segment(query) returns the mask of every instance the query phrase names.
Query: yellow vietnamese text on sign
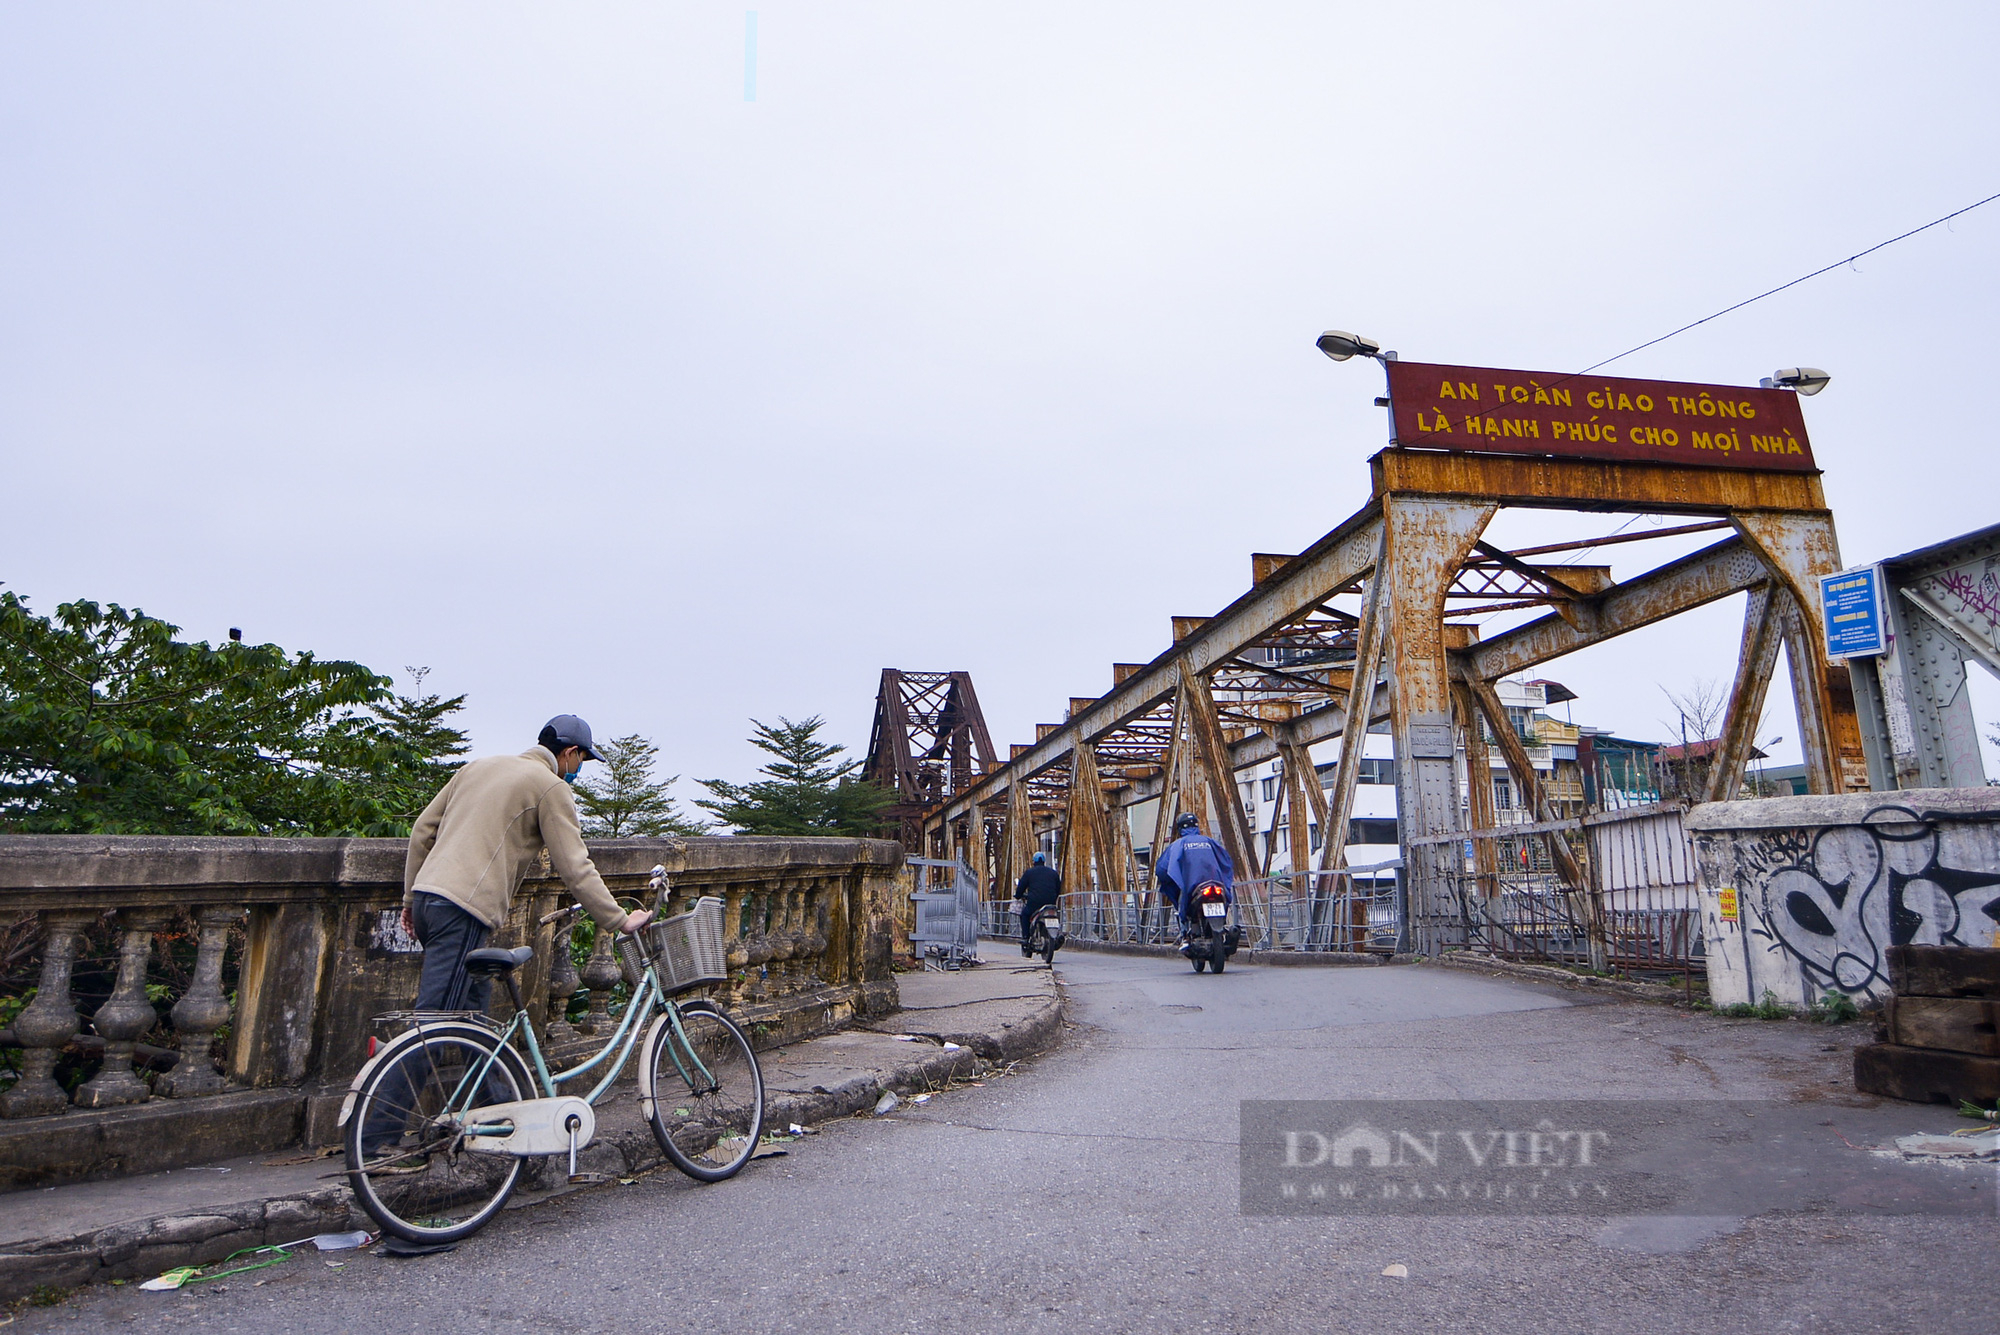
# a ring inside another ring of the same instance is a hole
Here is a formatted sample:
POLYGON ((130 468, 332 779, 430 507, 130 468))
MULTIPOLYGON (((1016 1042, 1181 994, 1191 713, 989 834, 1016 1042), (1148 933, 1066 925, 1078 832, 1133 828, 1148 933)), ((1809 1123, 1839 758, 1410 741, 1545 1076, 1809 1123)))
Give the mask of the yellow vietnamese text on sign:
POLYGON ((1641 460, 1725 467, 1812 471, 1814 467, 1796 395, 1784 391, 1610 378, 1591 378, 1390 361, 1387 365, 1395 444, 1406 448, 1563 455, 1618 460, 1641 460))
POLYGON ((1724 887, 1718 891, 1719 915, 1722 921, 1733 922, 1739 921, 1737 889, 1724 887))

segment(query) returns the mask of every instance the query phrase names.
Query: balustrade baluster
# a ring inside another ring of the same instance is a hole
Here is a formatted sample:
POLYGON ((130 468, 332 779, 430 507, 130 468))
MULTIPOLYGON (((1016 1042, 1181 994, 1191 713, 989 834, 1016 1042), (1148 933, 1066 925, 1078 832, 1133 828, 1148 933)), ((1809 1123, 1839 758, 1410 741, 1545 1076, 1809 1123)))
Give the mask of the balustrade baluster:
POLYGON ((749 1002, 762 1002, 768 996, 768 969, 772 947, 770 931, 770 893, 759 885, 749 890, 746 897, 749 904, 749 930, 746 934, 746 948, 749 964, 744 991, 749 1002))
POLYGON ((13 1028, 24 1049, 21 1076, 13 1087, 0 1097, 0 1118, 44 1117, 67 1110, 70 1098, 51 1076, 60 1053, 81 1026, 70 989, 77 937, 98 915, 91 911, 58 911, 43 914, 44 936, 42 965, 35 999, 17 1016, 13 1028))
POLYGON ((134 1044, 157 1023, 157 1015, 145 992, 146 969, 150 958, 153 935, 170 915, 164 909, 121 909, 116 918, 122 933, 119 970, 114 991, 91 1018, 92 1026, 106 1044, 99 1073, 77 1089, 75 1103, 81 1107, 107 1107, 146 1102, 152 1094, 132 1069, 134 1044))
POLYGON ((769 979, 771 995, 775 998, 788 994, 793 988, 793 960, 797 951, 797 937, 794 929, 796 891, 782 886, 773 893, 771 958, 775 966, 769 979))
POLYGON ((613 1025, 608 1010, 613 988, 623 980, 623 971, 613 952, 614 931, 600 926, 596 930, 591 953, 581 972, 581 981, 589 989, 588 1014, 576 1027, 585 1034, 609 1033, 613 1025))
POLYGON ((227 1084, 214 1067, 211 1055, 215 1031, 231 1017, 231 1007, 220 986, 229 928, 245 916, 242 907, 204 906, 195 911, 198 943, 194 977, 186 994, 175 1005, 170 1013, 179 1041, 180 1055, 175 1067, 157 1080, 156 1091, 164 1097, 181 1098, 219 1093, 227 1084))
POLYGON ((742 976, 748 965, 746 934, 743 923, 744 893, 741 884, 732 883, 720 888, 725 901, 724 920, 726 963, 730 975, 716 992, 717 1003, 727 1009, 740 1009, 742 1005, 742 976))
POLYGON ((822 878, 813 881, 806 897, 805 922, 806 938, 804 952, 806 964, 806 982, 813 986, 823 985, 827 980, 825 953, 827 945, 831 895, 834 891, 834 883, 822 878))
POLYGON ((810 909, 813 881, 800 882, 788 897, 790 901, 790 932, 793 943, 788 970, 789 982, 794 991, 805 991, 810 984, 811 966, 811 954, 810 909))
POLYGON ((811 910, 815 880, 808 880, 800 883, 792 893, 791 931, 793 946, 788 970, 790 987, 796 991, 807 991, 811 984, 812 967, 811 910))
POLYGON ((572 954, 573 933, 576 921, 572 917, 555 933, 552 948, 554 953, 549 976, 546 1034, 550 1047, 574 1040, 580 1031, 566 1019, 569 1002, 582 985, 572 954))

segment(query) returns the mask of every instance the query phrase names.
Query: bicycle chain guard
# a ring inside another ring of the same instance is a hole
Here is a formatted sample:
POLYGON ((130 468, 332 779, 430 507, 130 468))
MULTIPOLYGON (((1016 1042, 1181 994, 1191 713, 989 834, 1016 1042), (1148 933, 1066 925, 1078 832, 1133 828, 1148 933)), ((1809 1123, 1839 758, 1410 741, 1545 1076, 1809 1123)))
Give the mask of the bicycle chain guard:
POLYGON ((569 1154, 572 1145, 571 1118, 579 1119, 573 1143, 579 1148, 589 1145, 594 1137, 595 1119, 591 1106, 580 1097, 562 1096, 486 1105, 470 1110, 468 1117, 476 1126, 511 1122, 512 1130, 504 1135, 466 1134, 465 1145, 480 1152, 526 1157, 569 1154))

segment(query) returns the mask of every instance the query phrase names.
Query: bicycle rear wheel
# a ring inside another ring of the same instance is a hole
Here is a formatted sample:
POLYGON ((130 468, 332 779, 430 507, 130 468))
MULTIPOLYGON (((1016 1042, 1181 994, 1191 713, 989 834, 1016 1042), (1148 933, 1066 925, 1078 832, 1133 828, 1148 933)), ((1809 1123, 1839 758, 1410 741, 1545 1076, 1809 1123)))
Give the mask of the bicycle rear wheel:
POLYGON ((717 1182, 735 1175, 755 1152, 763 1127, 764 1091, 760 1068, 746 1035, 710 1002, 695 1002, 679 1007, 680 1033, 676 1033, 671 1013, 659 1016, 648 1035, 641 1068, 642 1100, 660 1147, 679 1170, 700 1181, 717 1182))
POLYGON ((506 1203, 522 1173, 523 1159, 469 1148, 473 1141, 462 1134, 459 1116, 475 1108, 535 1097, 534 1085, 520 1056, 480 1026, 460 1023, 426 1027, 422 1037, 389 1054, 365 1079, 347 1123, 345 1144, 350 1183, 362 1207, 387 1232, 410 1241, 433 1243, 460 1240, 483 1226, 506 1203), (482 1082, 471 1078, 497 1052, 482 1082))

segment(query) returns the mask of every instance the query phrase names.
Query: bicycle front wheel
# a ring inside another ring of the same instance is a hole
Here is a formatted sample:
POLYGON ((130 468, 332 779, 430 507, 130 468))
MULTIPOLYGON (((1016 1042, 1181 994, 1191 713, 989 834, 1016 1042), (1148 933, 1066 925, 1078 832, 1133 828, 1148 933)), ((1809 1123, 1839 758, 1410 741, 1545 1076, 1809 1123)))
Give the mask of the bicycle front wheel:
POLYGON ((746 1035, 710 1002, 695 1002, 677 1008, 680 1023, 677 1033, 672 1012, 660 1015, 649 1032, 641 1067, 642 1101, 661 1149, 679 1170, 702 1182, 717 1182, 735 1175, 755 1152, 763 1127, 764 1091, 760 1068, 746 1035))
POLYGON ((459 1240, 477 1230, 501 1209, 519 1181, 523 1159, 478 1149, 478 1137, 465 1134, 476 1108, 535 1097, 532 1080, 518 1054, 481 1026, 459 1023, 427 1027, 422 1037, 388 1054, 365 1080, 348 1119, 345 1142, 350 1184, 363 1208, 386 1232, 413 1242, 436 1243, 459 1240))

